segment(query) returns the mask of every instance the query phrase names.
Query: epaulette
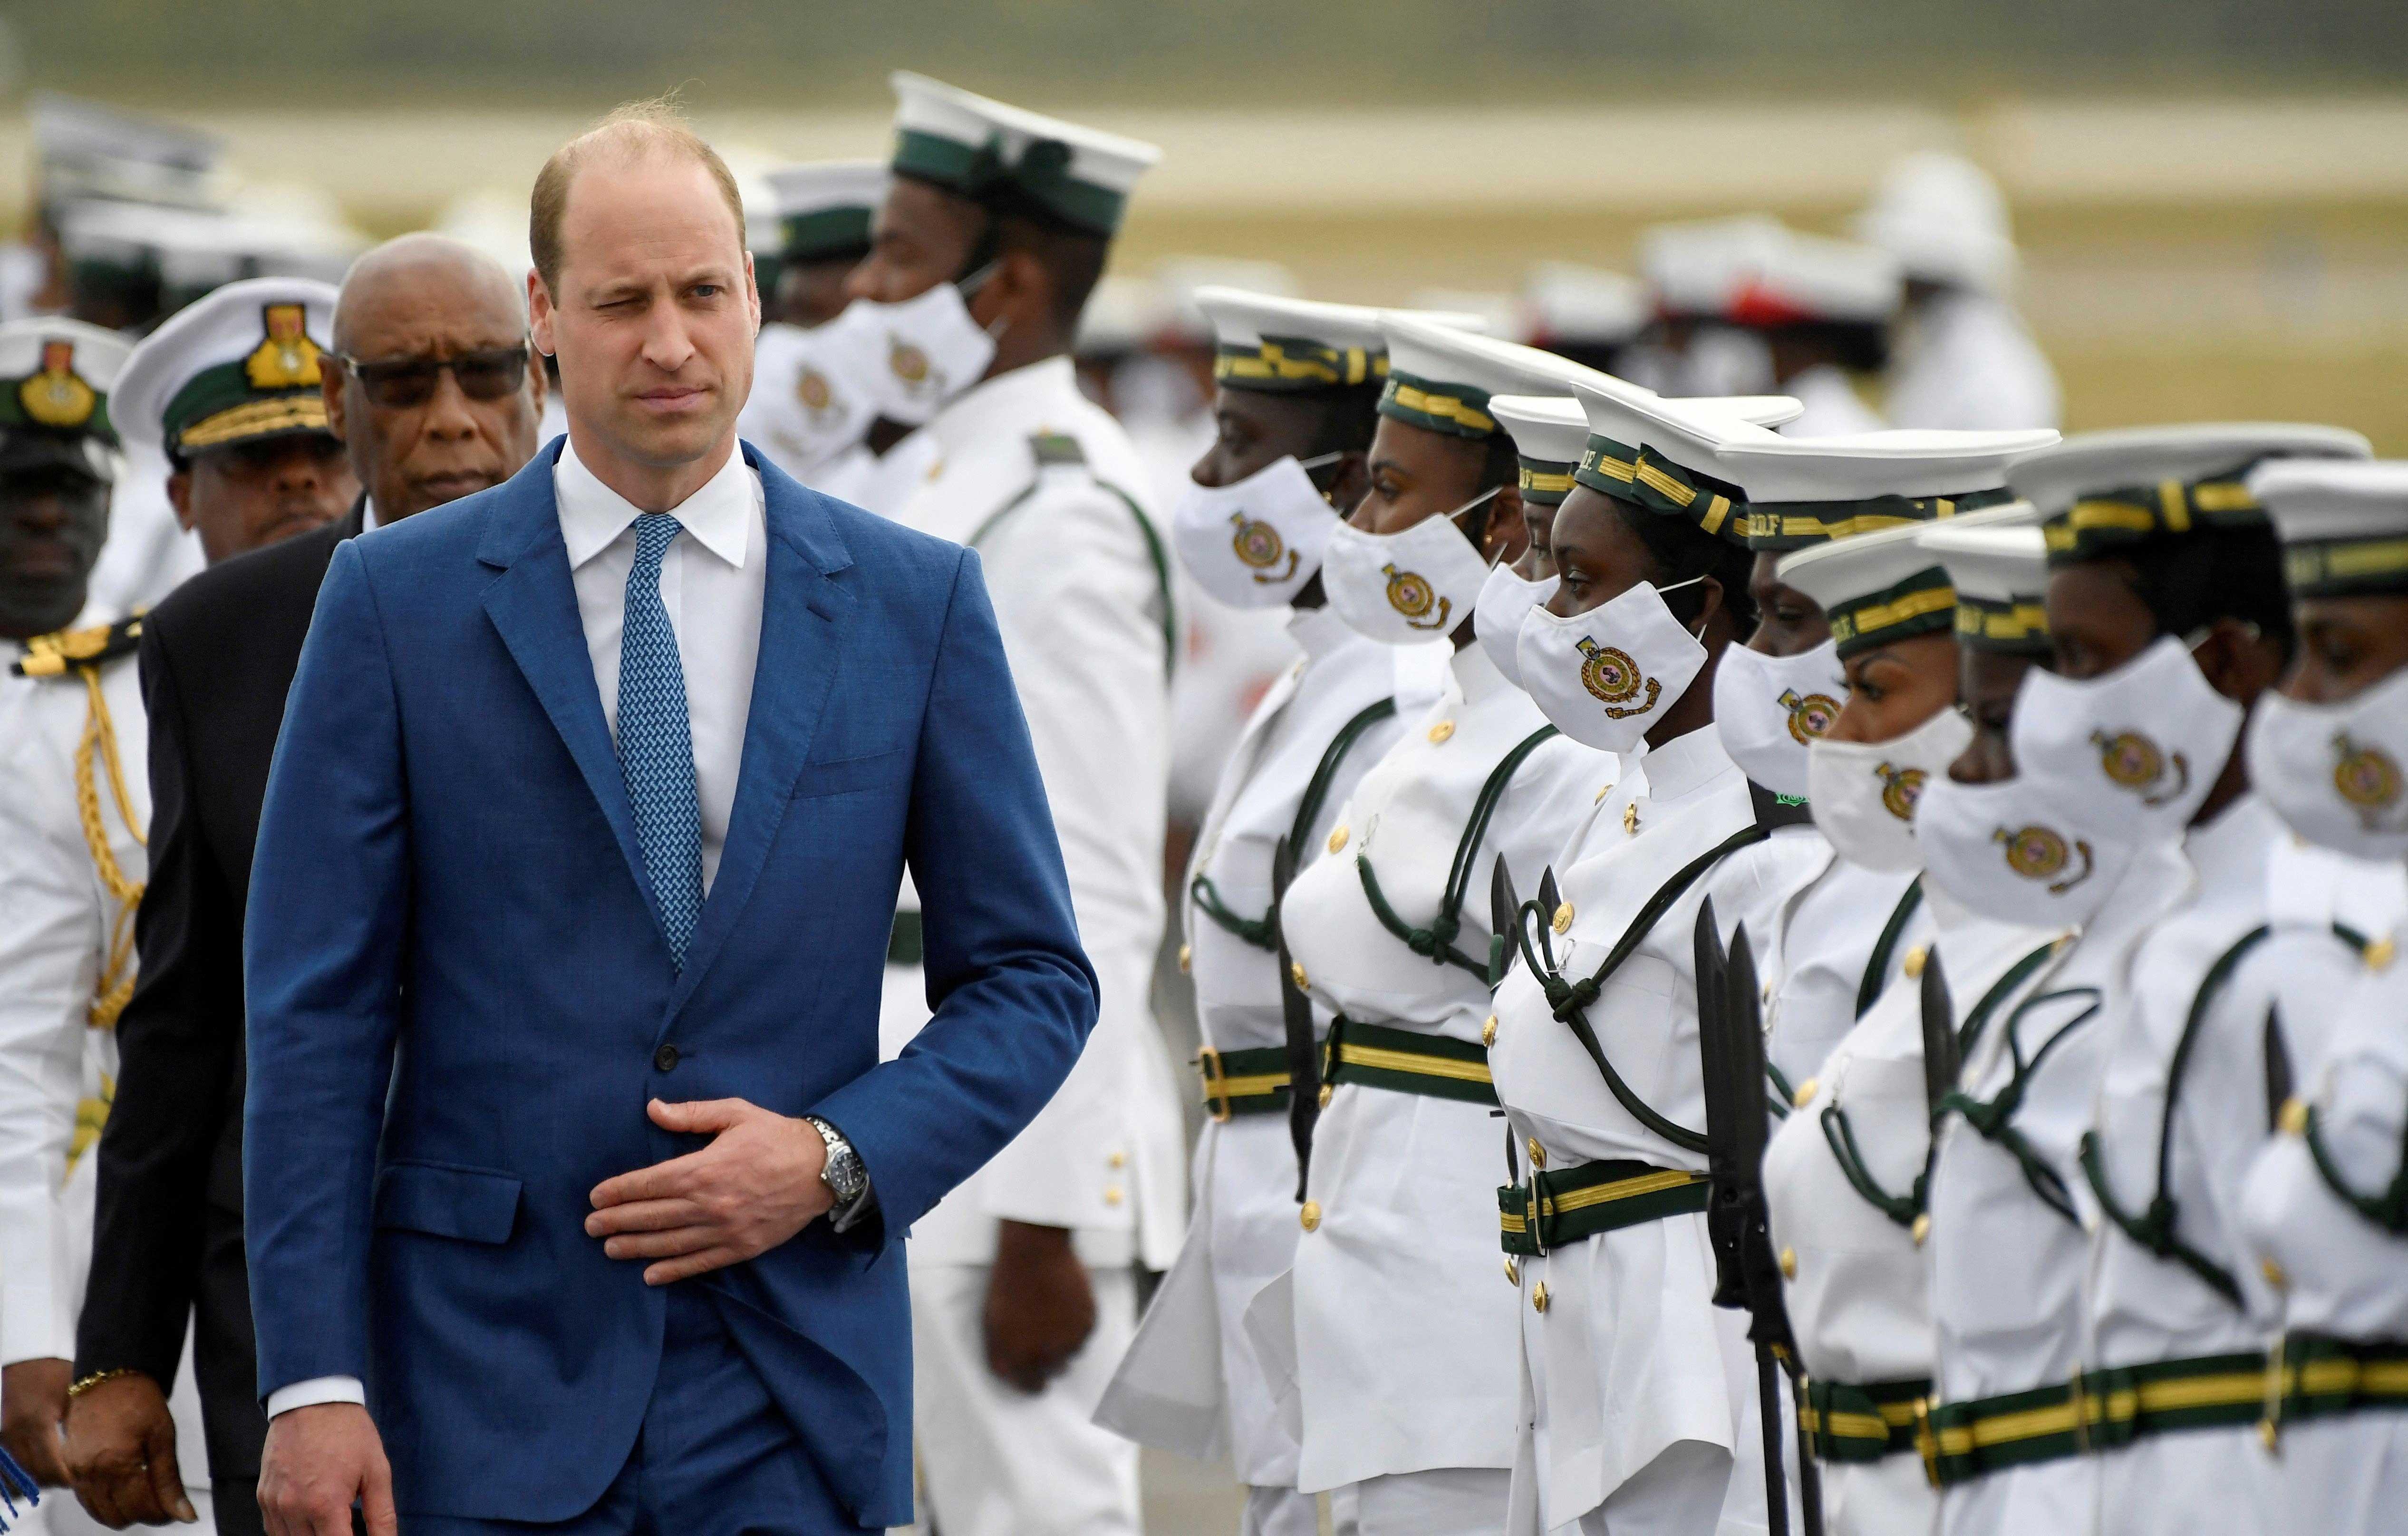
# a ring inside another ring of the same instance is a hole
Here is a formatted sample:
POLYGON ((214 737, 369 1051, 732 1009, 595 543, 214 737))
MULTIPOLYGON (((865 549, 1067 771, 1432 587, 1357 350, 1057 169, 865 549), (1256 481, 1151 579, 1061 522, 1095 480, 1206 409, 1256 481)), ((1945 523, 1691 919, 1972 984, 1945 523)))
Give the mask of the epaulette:
POLYGON ((1036 433, 1028 438, 1037 466, 1040 468, 1058 467, 1084 467, 1087 462, 1082 447, 1075 437, 1058 433, 1036 433))
POLYGON ((86 665, 98 666, 136 652, 144 618, 138 614, 112 624, 64 630, 26 640, 25 654, 9 668, 16 675, 37 679, 64 677, 70 668, 86 665))

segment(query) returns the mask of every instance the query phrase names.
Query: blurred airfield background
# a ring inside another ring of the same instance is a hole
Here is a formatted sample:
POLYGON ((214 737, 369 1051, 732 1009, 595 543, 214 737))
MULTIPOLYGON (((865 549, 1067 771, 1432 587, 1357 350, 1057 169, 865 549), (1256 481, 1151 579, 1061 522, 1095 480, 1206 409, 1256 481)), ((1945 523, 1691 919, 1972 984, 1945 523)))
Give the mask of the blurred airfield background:
MULTIPOLYGON (((1993 172, 2011 199, 2023 262, 2017 299, 2061 377, 2068 430, 2192 418, 2269 417, 2335 422, 2367 433, 2386 454, 2408 454, 2408 4, 2380 0, 901 0, 863 7, 813 0, 79 0, 73 7, 0 7, 0 230, 27 217, 31 154, 21 107, 33 90, 67 91, 211 130, 246 178, 319 189, 364 236, 421 227, 466 193, 520 220, 532 175, 552 148, 616 102, 678 86, 707 136, 766 162, 886 152, 889 68, 909 67, 1162 144, 1166 161, 1140 188, 1113 269, 1139 274, 1180 254, 1268 259, 1287 265, 1311 297, 1398 303, 1428 287, 1512 292, 1533 262, 1555 259, 1628 269, 1637 233, 1651 222, 1754 209, 1837 234, 1894 156, 1921 147, 1960 151, 1993 172)), ((1148 1525, 1158 1534, 1232 1530, 1238 1505, 1226 1471, 1148 1454, 1148 1525)))

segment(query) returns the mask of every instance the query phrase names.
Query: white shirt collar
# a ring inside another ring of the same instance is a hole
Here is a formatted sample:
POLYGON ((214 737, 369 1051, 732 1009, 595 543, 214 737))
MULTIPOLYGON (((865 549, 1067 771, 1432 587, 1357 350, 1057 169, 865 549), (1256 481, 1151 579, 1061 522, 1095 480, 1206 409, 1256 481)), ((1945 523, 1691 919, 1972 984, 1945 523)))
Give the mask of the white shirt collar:
POLYGON ((371 495, 364 495, 362 500, 362 534, 376 531, 380 525, 380 520, 375 504, 371 495))
MULTIPOLYGON (((760 483, 739 451, 732 452, 723 468, 670 512, 701 546, 733 567, 741 569, 747 561, 749 525, 758 513, 762 497, 760 483)), ((623 535, 642 511, 599 480, 578 457, 572 440, 565 443, 554 471, 555 500, 571 569, 584 565, 623 535)))
POLYGON ((929 434, 950 453, 958 454, 1002 432, 1025 436, 1031 417, 1042 421, 1046 409, 1062 409, 1065 418, 1053 425, 1068 427, 1068 409, 1084 400, 1078 391, 1072 360, 1067 355, 1055 355, 986 379, 947 405, 928 424, 929 434))

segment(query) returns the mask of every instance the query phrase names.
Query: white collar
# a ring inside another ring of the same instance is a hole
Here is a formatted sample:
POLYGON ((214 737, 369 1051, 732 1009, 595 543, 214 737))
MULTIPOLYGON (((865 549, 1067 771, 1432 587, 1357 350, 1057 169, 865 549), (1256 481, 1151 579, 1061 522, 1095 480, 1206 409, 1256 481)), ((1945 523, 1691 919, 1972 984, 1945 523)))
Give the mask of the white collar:
MULTIPOLYGON (((740 448, 731 452, 722 469, 670 511, 700 545, 735 568, 744 568, 750 545, 749 531, 761 508, 763 494, 758 477, 744 461, 740 448)), ((578 457, 572 440, 565 443, 554 471, 555 502, 571 568, 580 567, 618 538, 642 511, 599 480, 578 457)))
POLYGON ((1292 610, 1284 628, 1306 657, 1316 661, 1358 639, 1354 631, 1346 625, 1332 608, 1325 604, 1317 609, 1292 610))
POLYGON ((1085 399, 1078 391, 1072 360, 1062 353, 986 379, 950 403, 929 423, 926 429, 950 456, 964 453, 1000 433, 1025 437, 1032 416, 1039 424, 1064 431, 1069 427, 1067 411, 1085 399), (1064 420, 1047 421, 1042 414, 1050 410, 1062 413, 1064 420))
POLYGON ((1639 761, 1645 770, 1648 797, 1658 806, 1688 795, 1719 780, 1723 775, 1739 771, 1721 743, 1718 732, 1711 722, 1659 746, 1650 747, 1639 761))
POLYGON ((362 499, 362 534, 376 531, 380 525, 380 520, 372 495, 364 494, 362 499))

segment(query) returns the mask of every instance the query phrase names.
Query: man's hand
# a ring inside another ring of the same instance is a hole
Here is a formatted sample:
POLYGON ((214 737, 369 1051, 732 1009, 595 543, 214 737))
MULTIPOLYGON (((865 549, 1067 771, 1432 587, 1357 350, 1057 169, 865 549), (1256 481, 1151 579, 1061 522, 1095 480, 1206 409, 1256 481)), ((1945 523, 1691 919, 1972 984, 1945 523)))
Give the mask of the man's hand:
POLYGON ((164 1393, 151 1376, 136 1373, 111 1377, 84 1391, 68 1403, 65 1418, 65 1469, 79 1500, 93 1518, 114 1529, 136 1524, 193 1523, 199 1518, 185 1494, 178 1460, 175 1426, 164 1393))
POLYGON ((56 1357, 24 1360, 0 1369, 0 1446, 43 1486, 64 1486, 67 1482, 61 1428, 73 1371, 69 1361, 56 1357))
POLYGON ((292 1409, 270 1419, 256 1492, 268 1536, 351 1536, 352 1501, 359 1502, 368 1536, 398 1536, 390 1465, 367 1409, 357 1403, 330 1402, 292 1409))
POLYGON ((996 1376, 1025 1392, 1036 1393, 1068 1365, 1092 1332, 1096 1319, 1096 1302, 1086 1270, 1073 1249, 1068 1229, 1002 1220, 983 1313, 987 1363, 996 1376))
POLYGON ((653 1123, 675 1132, 714 1135, 711 1144, 696 1152, 608 1180, 591 1193, 595 1213, 585 1223, 588 1235, 605 1239, 605 1253, 613 1259, 652 1259, 643 1275, 647 1285, 662 1285, 747 1260, 782 1243, 833 1206, 833 1196, 821 1177, 827 1144, 806 1120, 780 1115, 739 1098, 675 1103, 652 1099, 647 1109, 653 1123))

